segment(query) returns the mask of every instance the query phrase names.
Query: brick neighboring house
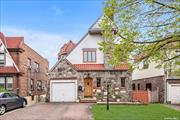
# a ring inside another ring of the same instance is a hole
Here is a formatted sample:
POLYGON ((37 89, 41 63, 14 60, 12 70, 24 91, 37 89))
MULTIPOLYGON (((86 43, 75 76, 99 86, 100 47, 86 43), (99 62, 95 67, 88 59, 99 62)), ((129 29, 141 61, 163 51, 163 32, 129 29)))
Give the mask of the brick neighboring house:
POLYGON ((51 102, 65 102, 74 101, 79 102, 77 101, 84 102, 101 102, 106 101, 107 95, 107 85, 110 81, 110 101, 123 102, 131 101, 131 74, 128 70, 127 65, 123 64, 119 66, 108 66, 107 62, 109 58, 108 56, 103 54, 103 52, 98 49, 99 47, 98 43, 103 40, 103 39, 99 25, 101 18, 100 18, 90 27, 88 31, 78 43, 76 44, 70 41, 62 46, 58 55, 58 60, 56 64, 51 68, 50 73, 50 83, 49 98, 51 102))
POLYGON ((149 89, 151 92, 155 92, 157 96, 158 97, 156 101, 162 103, 166 103, 179 104, 180 102, 180 77, 170 75, 165 69, 161 68, 156 68, 156 64, 154 63, 150 63, 149 66, 141 64, 140 65, 141 68, 145 68, 141 70, 134 70, 132 74, 132 89, 135 90, 145 90, 149 89))
POLYGON ((47 74, 49 65, 48 61, 26 44, 24 42, 24 38, 22 37, 6 37, 1 33, 0 32, 1 46, 1 50, 0 55, 2 55, 0 58, 0 62, 2 62, 3 64, 0 63, 0 86, 1 86, 5 87, 8 91, 12 91, 17 93, 18 94, 27 98, 29 104, 37 102, 37 96, 42 96, 46 94, 46 93, 48 78, 47 74), (2 56, 4 56, 4 60, 2 56))

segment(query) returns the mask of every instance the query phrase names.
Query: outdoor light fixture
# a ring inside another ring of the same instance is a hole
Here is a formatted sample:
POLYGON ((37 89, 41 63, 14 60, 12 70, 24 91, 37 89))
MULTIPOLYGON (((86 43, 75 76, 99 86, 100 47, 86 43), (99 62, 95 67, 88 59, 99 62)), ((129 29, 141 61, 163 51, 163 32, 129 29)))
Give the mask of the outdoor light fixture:
POLYGON ((111 80, 108 80, 107 83, 107 110, 109 110, 109 89, 111 82, 111 80))

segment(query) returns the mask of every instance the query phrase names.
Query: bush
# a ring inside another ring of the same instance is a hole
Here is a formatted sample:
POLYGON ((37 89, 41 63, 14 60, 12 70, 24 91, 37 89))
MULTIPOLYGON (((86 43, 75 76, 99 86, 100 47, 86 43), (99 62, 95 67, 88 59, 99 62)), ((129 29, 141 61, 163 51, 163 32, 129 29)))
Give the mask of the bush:
POLYGON ((7 91, 4 87, 0 87, 0 92, 7 92, 7 91))

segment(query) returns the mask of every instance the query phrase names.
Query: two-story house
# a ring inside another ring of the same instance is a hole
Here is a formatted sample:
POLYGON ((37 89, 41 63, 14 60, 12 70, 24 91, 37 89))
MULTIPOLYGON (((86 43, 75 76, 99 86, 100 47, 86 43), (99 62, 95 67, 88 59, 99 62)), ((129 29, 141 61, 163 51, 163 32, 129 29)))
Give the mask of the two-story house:
POLYGON ((48 61, 26 44, 24 42, 24 37, 5 37, 0 31, 0 86, 5 88, 6 90, 15 92, 16 93, 27 98, 29 104, 34 103, 38 101, 39 96, 45 95, 46 93, 48 78, 47 74, 48 70, 48 61))
POLYGON ((99 42, 103 41, 103 39, 99 25, 101 18, 99 18, 88 30, 88 31, 77 44, 70 41, 62 46, 58 55, 58 60, 56 64, 51 68, 50 73, 50 102, 71 102, 75 101, 86 102, 101 102, 106 101, 107 97, 107 84, 110 84, 109 93, 110 101, 123 102, 131 101, 131 74, 128 70, 128 66, 124 64, 117 66, 111 67, 107 64, 108 58, 103 52, 99 50, 99 42))

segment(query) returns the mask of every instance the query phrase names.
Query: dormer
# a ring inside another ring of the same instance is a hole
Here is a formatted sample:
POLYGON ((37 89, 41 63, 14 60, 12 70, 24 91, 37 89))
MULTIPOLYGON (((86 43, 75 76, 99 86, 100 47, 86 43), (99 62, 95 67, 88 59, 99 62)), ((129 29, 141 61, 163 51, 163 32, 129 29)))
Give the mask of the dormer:
POLYGON ((58 60, 61 59, 62 59, 66 58, 67 54, 73 49, 75 49, 73 48, 77 45, 70 40, 69 42, 64 44, 61 48, 58 54, 58 60))

